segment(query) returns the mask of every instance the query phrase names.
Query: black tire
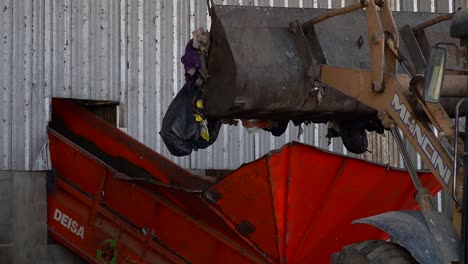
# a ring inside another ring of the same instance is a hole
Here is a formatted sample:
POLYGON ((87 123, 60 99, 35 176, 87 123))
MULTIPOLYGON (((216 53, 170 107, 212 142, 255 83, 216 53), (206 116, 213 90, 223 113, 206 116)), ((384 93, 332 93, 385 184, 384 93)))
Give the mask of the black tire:
POLYGON ((394 243, 377 240, 370 240, 363 242, 352 244, 343 248, 343 250, 332 255, 332 264, 417 264, 417 262, 406 249, 394 243))

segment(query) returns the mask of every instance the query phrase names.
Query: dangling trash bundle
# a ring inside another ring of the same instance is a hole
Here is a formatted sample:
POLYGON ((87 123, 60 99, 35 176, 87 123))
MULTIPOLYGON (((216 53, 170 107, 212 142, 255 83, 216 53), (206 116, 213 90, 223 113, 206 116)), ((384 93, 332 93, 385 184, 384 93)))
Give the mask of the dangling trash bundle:
POLYGON ((215 119, 205 119, 201 114, 194 111, 194 91, 186 84, 179 92, 175 98, 171 103, 164 117, 160 134, 166 146, 173 155, 178 156, 182 156, 189 155, 192 151, 192 150, 203 149, 214 143, 217 138, 219 130, 222 123, 215 119))
POLYGON ((206 118, 204 107, 204 93, 203 86, 208 76, 204 61, 209 45, 209 34, 200 28, 193 33, 194 37, 187 45, 184 56, 181 59, 185 67, 185 75, 186 83, 171 103, 163 119, 162 127, 160 134, 166 146, 173 155, 178 156, 185 156, 190 154, 194 150, 203 149, 208 147, 216 141, 221 124, 219 120, 210 118, 206 118))

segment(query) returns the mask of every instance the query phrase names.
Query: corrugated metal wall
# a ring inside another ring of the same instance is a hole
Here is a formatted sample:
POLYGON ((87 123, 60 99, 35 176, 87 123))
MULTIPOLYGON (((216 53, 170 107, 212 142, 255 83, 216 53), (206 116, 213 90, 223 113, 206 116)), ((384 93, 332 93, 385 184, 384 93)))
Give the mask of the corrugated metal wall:
MULTIPOLYGON (((44 162, 47 158, 45 135, 46 123, 49 117, 51 96, 83 99, 121 101, 120 124, 128 128, 129 134, 185 167, 195 169, 233 169, 291 141, 296 140, 346 154, 339 139, 328 146, 325 136, 326 125, 312 125, 304 128, 304 134, 298 138, 298 128, 291 125, 289 130, 282 137, 276 138, 264 132, 249 134, 241 127, 223 126, 218 141, 211 147, 184 158, 173 158, 166 149, 158 133, 163 116, 172 99, 183 84, 183 69, 179 61, 191 31, 199 26, 210 27, 205 0, 26 0, 22 1, 0 0, 0 86, 0 170, 37 170, 49 168, 44 162)), ((355 2, 349 0, 216 0, 217 4, 334 8, 355 2)), ((384 137, 369 135, 373 151, 360 157, 383 163, 400 165, 398 152, 388 135, 384 137)), ((438 1, 432 0, 402 0, 391 2, 395 10, 439 12, 448 12, 453 10, 450 0, 438 1)), ((467 6, 467 0, 453 1, 455 6, 467 6)))
POLYGON ((47 71, 52 72, 45 67, 44 54, 45 45, 44 20, 46 19, 44 1, 22 1, 0 0, 0 34, 1 38, 0 45, 0 82, 1 86, 0 95, 0 125, 0 169, 31 169, 42 145, 45 140, 45 135, 47 106, 45 98, 51 94, 46 87, 50 85, 44 77, 47 71))

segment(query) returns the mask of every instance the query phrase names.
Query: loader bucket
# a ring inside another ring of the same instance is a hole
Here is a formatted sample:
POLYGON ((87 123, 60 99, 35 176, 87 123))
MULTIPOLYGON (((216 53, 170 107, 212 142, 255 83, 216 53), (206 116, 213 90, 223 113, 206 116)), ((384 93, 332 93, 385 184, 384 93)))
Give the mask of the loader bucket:
MULTIPOLYGON (((214 6, 212 14, 211 43, 207 67, 210 75, 207 85, 206 100, 206 111, 209 116, 239 118, 300 119, 319 121, 334 119, 345 119, 375 117, 375 110, 363 105, 332 88, 326 86, 319 96, 316 91, 316 84, 307 81, 305 77, 304 57, 302 51, 297 48, 294 36, 290 29, 290 23, 296 21, 302 23, 326 11, 321 9, 231 6, 214 6)), ((369 47, 367 41, 367 27, 365 11, 356 11, 329 19, 316 25, 311 29, 304 33, 316 61, 320 64, 329 64, 338 66, 370 69, 369 47)), ((437 14, 425 13, 393 12, 398 28, 408 25, 415 25, 435 17, 437 14)), ((449 21, 427 28, 427 36, 430 43, 449 40, 449 21)), ((402 42, 403 53, 409 54, 402 42)))

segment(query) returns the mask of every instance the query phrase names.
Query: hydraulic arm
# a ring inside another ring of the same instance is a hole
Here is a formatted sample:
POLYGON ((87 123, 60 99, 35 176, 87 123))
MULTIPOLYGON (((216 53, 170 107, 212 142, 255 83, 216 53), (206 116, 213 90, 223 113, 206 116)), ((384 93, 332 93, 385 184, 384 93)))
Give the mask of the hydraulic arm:
MULTIPOLYGON (((453 153, 448 152, 441 139, 436 136, 426 120, 416 113, 416 105, 410 101, 401 83, 397 80, 396 63, 400 61, 404 61, 398 49, 398 33, 390 10, 387 1, 363 1, 362 7, 366 7, 366 12, 368 24, 368 39, 371 52, 372 69, 368 70, 341 67, 324 64, 320 67, 320 81, 377 110, 379 119, 386 128, 391 130, 394 137, 399 138, 398 127, 420 155, 426 165, 438 179, 441 184, 449 193, 453 193, 451 180, 456 170, 453 166, 453 153), (379 3, 381 12, 376 11, 379 3)), ((424 111, 443 137, 453 138, 453 125, 443 107, 438 103, 430 103, 422 101, 424 85, 424 78, 411 74, 414 70, 408 69, 411 78, 410 89, 420 106, 424 111)), ((420 187, 415 177, 413 177, 416 188, 420 187)), ((405 158, 408 167, 411 169, 410 160, 405 158)))

